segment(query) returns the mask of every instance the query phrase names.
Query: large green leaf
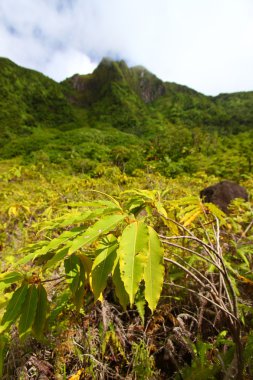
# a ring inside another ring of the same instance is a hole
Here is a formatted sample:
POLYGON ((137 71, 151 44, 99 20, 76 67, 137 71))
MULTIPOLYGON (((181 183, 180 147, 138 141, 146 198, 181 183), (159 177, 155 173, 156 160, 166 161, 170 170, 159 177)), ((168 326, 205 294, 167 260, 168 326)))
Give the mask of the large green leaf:
POLYGON ((2 319, 0 329, 0 333, 1 333, 11 326, 10 325, 14 323, 20 315, 22 306, 25 300, 28 289, 28 285, 29 284, 25 283, 13 293, 12 297, 9 302, 6 309, 5 313, 2 319))
POLYGON ((117 257, 117 252, 116 252, 118 245, 117 239, 113 235, 109 235, 106 239, 104 239, 98 248, 98 254, 93 263, 91 275, 91 284, 92 290, 94 294, 95 300, 99 298, 100 295, 106 287, 107 281, 109 274, 113 271, 114 263, 117 257))
POLYGON ((37 308, 33 324, 33 331, 35 336, 39 339, 41 339, 43 332, 46 320, 47 311, 48 307, 47 293, 43 285, 39 284, 37 291, 38 291, 38 297, 37 308))
POLYGON ((87 229, 85 233, 80 236, 73 241, 71 246, 69 250, 70 255, 82 247, 85 246, 92 244, 95 241, 101 236, 109 232, 114 229, 117 225, 125 219, 127 215, 125 214, 116 214, 112 215, 109 215, 98 221, 92 226, 87 229))
POLYGON ((129 303, 129 297, 127 292, 126 292, 124 284, 121 278, 120 272, 119 261, 118 262, 113 273, 112 279, 115 286, 115 291, 116 295, 119 300, 120 303, 124 310, 126 310, 127 306, 129 303))
POLYGON ((30 285, 28 291, 26 295, 25 301, 22 306, 20 319, 19 324, 19 333, 21 338, 26 334, 32 325, 33 324, 36 312, 38 299, 38 293, 36 285, 30 285))
POLYGON ((156 306, 160 296, 162 289, 164 274, 164 270, 163 259, 164 251, 162 247, 158 236, 155 230, 149 226, 148 228, 149 236, 147 254, 147 263, 144 269, 145 291, 145 298, 148 303, 150 309, 153 312, 156 306))
POLYGON ((146 263, 146 253, 148 248, 148 244, 149 238, 148 229, 144 222, 140 221, 135 221, 126 227, 123 232, 119 243, 119 247, 120 267, 121 277, 124 283, 125 288, 129 296, 131 306, 134 301, 134 297, 138 288, 140 282, 143 278, 144 270, 144 266, 146 263))

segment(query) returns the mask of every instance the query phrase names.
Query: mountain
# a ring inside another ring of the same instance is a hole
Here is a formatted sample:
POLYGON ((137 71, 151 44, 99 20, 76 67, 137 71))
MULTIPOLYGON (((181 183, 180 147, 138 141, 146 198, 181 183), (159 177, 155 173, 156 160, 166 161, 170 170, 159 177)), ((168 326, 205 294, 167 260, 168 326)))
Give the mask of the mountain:
MULTIPOLYGON (((1 88, 0 99, 0 157, 7 158, 19 155, 27 158, 36 156, 36 152, 47 154, 50 161, 57 162, 64 160, 76 162, 84 159, 89 162, 88 168, 95 162, 112 162, 124 170, 132 171, 136 167, 142 167, 147 162, 154 162, 155 168, 169 174, 183 171, 190 167, 189 160, 197 160, 200 153, 204 157, 217 156, 220 150, 240 145, 236 148, 240 155, 252 150, 253 114, 253 92, 247 92, 231 94, 222 94, 216 97, 206 96, 185 86, 162 81, 143 67, 139 66, 129 68, 124 61, 115 62, 109 59, 103 59, 91 75, 77 75, 58 83, 38 72, 20 67, 6 58, 0 58, 0 84, 1 88)), ((245 165, 251 170, 248 152, 245 165)), ((202 169, 195 162, 191 171, 202 169)))
POLYGON ((202 127, 206 130, 216 130, 220 133, 237 133, 253 128, 253 92, 229 94, 222 94, 216 97, 206 96, 187 87, 173 83, 163 82, 154 75, 141 66, 128 68, 124 61, 115 62, 108 59, 103 59, 92 75, 75 75, 62 83, 63 90, 67 98, 72 104, 87 109, 90 115, 90 119, 94 122, 94 114, 101 118, 106 119, 116 128, 133 133, 141 134, 149 130, 148 126, 161 118, 175 124, 185 125, 187 127, 202 127), (120 116, 118 111, 120 108, 120 116))
POLYGON ((145 103, 149 103, 161 96, 165 94, 165 87, 162 81, 142 67, 140 66, 129 68, 124 61, 115 62, 108 59, 104 58, 92 74, 80 76, 81 75, 76 75, 62 83, 68 83, 70 84, 69 88, 76 90, 72 101, 82 105, 90 105, 100 100, 105 97, 113 96, 113 84, 118 83, 120 86, 133 95, 137 96, 139 101, 139 97, 145 103), (77 96, 78 93, 80 97, 77 96))
POLYGON ((20 67, 7 59, 1 57, 0 62, 0 85, 1 89, 0 96, 0 103, 1 111, 0 116, 1 134, 1 138, 9 137, 9 135, 15 133, 19 135, 25 135, 37 126, 41 125, 51 127, 59 127, 63 124, 71 123, 75 121, 75 117, 71 106, 64 96, 60 87, 57 83, 38 72, 20 67))
POLYGON ((90 124, 94 124, 98 119, 99 123, 108 123, 112 126, 123 131, 141 135, 147 131, 150 121, 151 113, 146 105, 164 94, 165 94, 165 87, 162 81, 142 67, 128 68, 124 61, 115 62, 108 59, 103 59, 93 73, 89 75, 75 75, 62 83, 63 92, 70 103, 76 106, 87 110, 90 124))

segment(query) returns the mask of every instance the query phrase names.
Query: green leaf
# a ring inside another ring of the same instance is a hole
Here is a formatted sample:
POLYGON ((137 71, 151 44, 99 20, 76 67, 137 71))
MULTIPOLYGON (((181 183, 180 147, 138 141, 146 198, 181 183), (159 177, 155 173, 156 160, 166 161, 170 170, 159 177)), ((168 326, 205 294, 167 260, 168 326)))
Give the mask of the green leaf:
POLYGON ((98 208, 92 211, 89 210, 84 212, 79 212, 75 209, 74 211, 57 218, 51 221, 43 223, 43 227, 40 231, 66 227, 72 225, 82 223, 93 219, 102 215, 111 214, 112 212, 121 211, 121 209, 117 207, 114 203, 108 201, 102 202, 96 201, 98 202, 87 202, 83 203, 81 202, 76 204, 68 203, 68 206, 72 207, 95 206, 98 208))
POLYGON ((74 303, 77 309, 78 310, 79 310, 82 304, 83 298, 85 291, 85 285, 86 281, 85 272, 85 268, 83 264, 83 262, 79 257, 75 255, 71 255, 71 256, 67 258, 64 262, 65 269, 67 276, 67 281, 69 284, 70 289, 72 293, 74 303))
POLYGON ((238 256, 240 256, 242 260, 243 260, 247 267, 248 268, 250 268, 250 263, 247 257, 247 255, 251 255, 252 253, 252 246, 251 244, 249 245, 245 245, 238 248, 237 251, 238 256))
POLYGON ((167 213, 165 209, 160 201, 155 201, 154 204, 157 210, 160 215, 166 218, 168 217, 167 213))
POLYGON ((124 310, 126 310, 127 306, 129 303, 129 297, 127 292, 126 292, 124 284, 121 278, 120 271, 119 262, 118 262, 113 273, 112 279, 115 286, 115 291, 116 295, 119 300, 120 303, 124 310))
POLYGON ((35 251, 27 255, 16 263, 16 266, 22 265, 40 256, 44 255, 50 251, 54 250, 61 246, 62 244, 66 243, 84 231, 84 227, 77 227, 69 231, 65 231, 58 237, 52 240, 48 243, 44 245, 41 249, 35 251))
POLYGON ((91 259, 92 258, 90 258, 84 254, 80 252, 76 254, 75 255, 80 259, 80 263, 83 267, 85 272, 85 278, 87 283, 89 283, 89 275, 90 275, 93 263, 91 259))
POLYGON ((44 254, 51 250, 54 250, 63 244, 67 241, 72 239, 84 231, 84 227, 76 227, 78 228, 73 228, 73 229, 69 231, 65 231, 58 237, 50 241, 50 242, 46 247, 42 248, 43 253, 39 253, 39 255, 44 254))
POLYGON ((64 227, 78 223, 80 223, 88 219, 89 217, 92 213, 91 211, 81 212, 83 213, 75 211, 71 212, 61 216, 49 221, 43 222, 40 231, 55 229, 60 227, 64 227))
POLYGON ((189 197, 180 198, 182 199, 170 201, 170 204, 175 206, 175 207, 187 205, 191 205, 188 207, 192 207, 192 205, 199 205, 200 203, 200 201, 198 197, 194 196, 187 196, 189 197))
MULTIPOLYGON (((109 209, 110 210, 114 210, 122 211, 122 209, 119 203, 113 198, 109 196, 112 200, 114 201, 102 200, 101 200, 82 202, 78 202, 74 203, 72 202, 68 203, 68 206, 75 207, 94 207, 97 209, 93 211, 97 212, 99 207, 103 212, 109 209)), ((108 196, 107 194, 102 193, 102 194, 102 195, 106 195, 108 196)), ((101 192, 99 192, 100 194, 101 194, 101 192)))
POLYGON ((57 323, 57 318, 61 312, 65 309, 66 309, 67 305, 69 305, 70 292, 69 289, 65 289, 65 291, 64 292, 59 294, 56 300, 56 303, 54 303, 54 308, 51 309, 51 312, 47 319, 47 324, 50 326, 55 326, 55 323, 57 323))
POLYGON ((80 279, 80 259, 76 255, 72 255, 65 259, 64 264, 66 275, 66 280, 68 284, 69 282, 70 289, 73 294, 77 291, 79 285, 80 279))
POLYGON ((47 293, 43 285, 39 284, 37 289, 38 295, 38 299, 36 312, 34 320, 32 329, 36 338, 41 339, 45 325, 48 306, 47 293))
POLYGON ((5 313, 2 319, 0 329, 0 333, 1 333, 11 326, 10 325, 14 323, 20 315, 22 306, 25 300, 26 295, 28 290, 28 285, 29 284, 25 283, 13 293, 12 297, 9 302, 6 309, 5 313))
POLYGON ((54 266, 59 263, 59 261, 63 260, 68 254, 68 248, 69 250, 68 246, 67 248, 60 249, 60 250, 56 252, 52 258, 44 265, 43 269, 45 270, 54 266))
POLYGON ((164 268, 163 261, 164 251, 158 236, 155 230, 149 226, 148 229, 149 234, 148 238, 147 259, 147 263, 144 269, 145 291, 145 298, 148 303, 150 309, 153 312, 156 306, 160 296, 162 289, 163 282, 164 276, 164 268))
POLYGON ((139 283, 143 279, 144 267, 146 263, 146 253, 148 246, 148 229, 144 222, 140 221, 136 221, 127 226, 124 230, 121 237, 119 245, 120 268, 121 276, 130 299, 130 304, 132 305, 134 301, 134 297, 138 288, 139 283))
POLYGON ((74 240, 69 250, 69 255, 70 255, 82 247, 85 246, 92 244, 95 241, 102 235, 107 233, 114 229, 117 225, 125 219, 127 215, 125 214, 117 214, 113 215, 110 215, 105 217, 97 222, 92 226, 88 228, 84 234, 74 240))
MULTIPOLYGON (((122 209, 118 201, 110 195, 106 193, 96 190, 91 190, 92 192, 97 193, 109 198, 110 199, 111 199, 113 205, 116 205, 118 209, 122 211, 122 209)), ((100 204, 104 205, 108 206, 108 201, 104 200, 100 200, 102 201, 97 201, 97 203, 102 203, 100 204)), ((109 202, 111 203, 110 200, 109 202)))
POLYGON ((194 222, 198 216, 202 213, 202 210, 198 207, 194 207, 191 211, 187 212, 184 216, 180 221, 180 223, 181 223, 186 227, 194 222))
POLYGON ((219 219, 221 225, 225 225, 226 223, 226 215, 219 207, 212 203, 205 203, 204 206, 207 207, 212 214, 219 219))
POLYGON ((107 283, 108 276, 112 272, 115 261, 117 257, 117 252, 116 252, 118 245, 117 239, 113 235, 109 235, 108 237, 104 239, 98 248, 99 253, 95 259, 93 263, 91 275, 91 285, 94 295, 96 301, 105 288, 107 283))
POLYGON ((33 324, 36 312, 38 299, 38 294, 37 287, 34 285, 30 285, 30 286, 26 295, 25 301, 22 306, 21 313, 21 315, 19 323, 19 333, 21 338, 26 334, 32 325, 33 324))
POLYGON ((145 202, 141 199, 132 198, 128 203, 127 206, 129 212, 134 213, 138 211, 142 208, 144 208, 145 204, 145 202))
POLYGON ((21 280, 24 276, 19 272, 5 272, 7 273, 0 274, 0 282, 3 282, 7 284, 11 284, 21 280))
POLYGON ((178 227, 173 221, 174 217, 173 213, 171 212, 172 213, 168 214, 168 219, 162 217, 164 224, 168 227, 170 232, 174 235, 178 235, 179 234, 178 227))
MULTIPOLYGON (((156 196, 157 192, 156 190, 150 190, 130 189, 123 192, 126 194, 128 193, 133 194, 143 199, 143 201, 150 201, 152 202, 156 200, 156 196)), ((131 199, 133 198, 132 196, 131 199)))

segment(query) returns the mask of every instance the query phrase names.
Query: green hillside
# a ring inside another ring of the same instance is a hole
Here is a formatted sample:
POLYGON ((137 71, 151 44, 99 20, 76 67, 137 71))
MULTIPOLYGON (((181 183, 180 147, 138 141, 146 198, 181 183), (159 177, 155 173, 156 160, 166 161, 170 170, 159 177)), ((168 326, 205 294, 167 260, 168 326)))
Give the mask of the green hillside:
POLYGON ((35 128, 40 126, 45 127, 60 127, 75 122, 75 117, 72 108, 63 95, 61 89, 57 83, 43 75, 37 72, 19 67, 8 59, 2 58, 0 60, 0 87, 1 85, 0 102, 1 112, 0 116, 1 130, 2 134, 1 138, 5 138, 10 137, 15 134, 20 135, 26 135, 32 132, 35 128))
POLYGON ((94 174, 98 165, 114 165, 131 175, 136 168, 157 171, 167 176, 175 176, 184 172, 191 173, 204 170, 211 175, 239 177, 252 171, 251 159, 253 124, 253 93, 222 94, 216 97, 208 97, 184 86, 173 83, 165 83, 141 66, 129 68, 124 61, 115 62, 104 58, 91 75, 75 75, 61 83, 57 83, 37 72, 20 67, 5 58, 0 58, 0 83, 1 87, 0 104, 1 109, 0 118, 0 158, 11 158, 21 155, 23 162, 42 160, 58 164, 63 164, 71 170, 94 174))

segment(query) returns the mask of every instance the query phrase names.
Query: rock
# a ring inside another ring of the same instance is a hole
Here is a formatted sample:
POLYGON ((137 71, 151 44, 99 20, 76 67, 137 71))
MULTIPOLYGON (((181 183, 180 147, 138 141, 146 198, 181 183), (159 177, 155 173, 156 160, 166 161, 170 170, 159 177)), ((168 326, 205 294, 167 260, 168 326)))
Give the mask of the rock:
POLYGON ((228 213, 228 206, 232 200, 237 198, 241 198, 247 201, 248 199, 248 195, 244 187, 241 186, 236 183, 229 181, 225 180, 214 185, 208 187, 204 189, 200 192, 200 196, 203 200, 203 201, 208 203, 212 203, 218 206, 223 212, 228 213))

